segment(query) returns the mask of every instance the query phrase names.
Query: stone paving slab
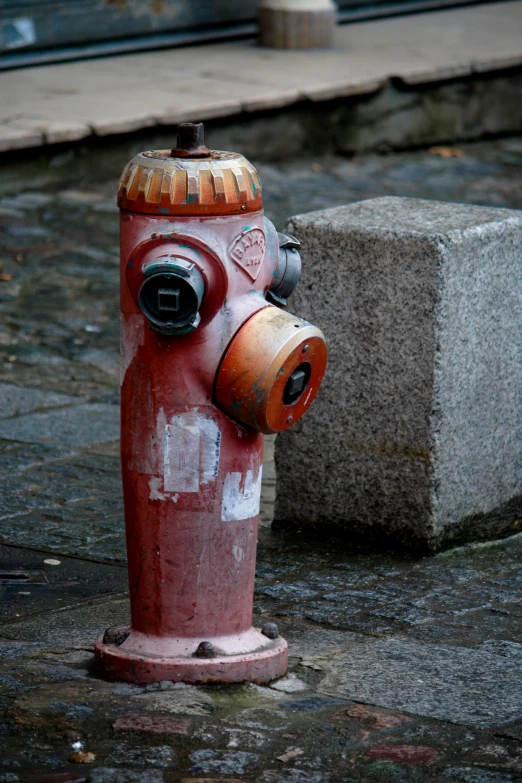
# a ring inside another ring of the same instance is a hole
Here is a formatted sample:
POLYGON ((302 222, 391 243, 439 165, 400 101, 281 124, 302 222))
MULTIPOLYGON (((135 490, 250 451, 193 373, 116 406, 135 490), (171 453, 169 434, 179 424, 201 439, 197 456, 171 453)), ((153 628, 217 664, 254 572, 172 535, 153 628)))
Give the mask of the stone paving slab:
MULTIPOLYGON (((149 781, 151 771, 161 783, 207 780, 226 783, 518 783, 522 777, 519 704, 522 625, 522 536, 424 558, 339 544, 324 537, 315 540, 270 530, 274 490, 273 439, 267 441, 254 613, 255 625, 275 621, 290 643, 290 676, 273 688, 140 686, 103 682, 93 672, 92 639, 107 626, 127 623, 128 611, 118 440, 107 440, 107 423, 117 438, 118 275, 117 252, 118 219, 113 203, 117 177, 137 142, 119 140, 118 145, 61 153, 41 161, 6 165, 0 173, 4 196, 0 202, 0 272, 12 277, 0 283, 0 392, 25 389, 29 406, 0 421, 29 440, 0 439, 0 539, 0 568, 21 567, 29 573, 24 585, 0 583, 0 783, 54 783, 77 780, 149 781), (94 434, 81 422, 86 408, 105 411, 94 434), (96 757, 88 765, 69 760, 76 742, 96 757), (39 442, 43 422, 53 441, 39 442), (472 715, 473 704, 494 715, 472 715), (70 435, 80 421, 82 437, 70 435), (46 408, 57 399, 65 404, 46 408)), ((282 229, 287 215, 382 194, 469 201, 516 208, 522 207, 522 140, 514 138, 461 147, 461 157, 446 158, 424 151, 350 159, 322 158, 260 164, 268 214, 282 229)), ((139 142, 147 149, 166 142, 158 136, 139 142)))
POLYGON ((411 86, 520 66, 522 62, 522 5, 518 2, 505 2, 340 26, 337 31, 336 46, 330 51, 301 52, 263 49, 251 41, 182 48, 1 72, 0 89, 4 98, 0 112, 0 151, 80 140, 89 136, 125 133, 156 125, 168 125, 187 120, 201 120, 280 108, 306 99, 314 102, 375 92, 392 78, 411 86), (103 83, 103 100, 100 100, 100 83, 103 83))
POLYGON ((64 611, 85 602, 124 593, 127 589, 127 571, 123 566, 101 564, 90 560, 52 556, 47 552, 38 552, 33 550, 0 545, 0 572, 18 571, 22 576, 21 580, 0 581, 0 623, 22 620, 31 616, 40 615, 39 624, 43 626, 42 615, 58 612, 65 618, 64 611))
MULTIPOLYGON (((292 646, 291 676, 276 684, 280 690, 249 685, 197 688, 166 683, 145 686, 101 682, 92 672, 92 637, 105 622, 125 623, 129 606, 125 598, 114 598, 24 618, 0 627, 3 668, 0 678, 0 710, 4 703, 4 731, 0 730, 0 767, 22 780, 30 780, 29 771, 42 775, 84 771, 88 780, 114 780, 138 780, 146 772, 157 769, 161 783, 179 783, 180 779, 240 780, 250 783, 321 783, 451 781, 518 782, 522 768, 522 748, 516 740, 516 725, 497 726, 519 712, 521 644, 485 644, 472 649, 410 643, 399 635, 390 640, 344 633, 290 619, 280 623, 292 646), (95 754, 91 767, 67 766, 74 742, 82 742, 82 751, 95 754), (148 731, 156 721, 157 733, 148 731)), ((305 549, 290 540, 284 542, 263 536, 261 564, 278 570, 293 565, 309 572, 312 560, 325 574, 334 562, 349 581, 373 564, 375 573, 392 579, 412 567, 392 556, 360 552, 349 555, 321 546, 305 549)), ((443 561, 454 579, 486 578, 489 569, 514 566, 517 561, 504 543, 500 551, 463 552, 424 562, 422 570, 439 567, 443 561)), ((61 566, 49 566, 50 571, 58 573, 61 566)))
POLYGON ((82 606, 47 613, 44 620, 41 614, 25 619, 3 625, 0 632, 2 638, 17 641, 37 642, 50 646, 54 645, 62 647, 86 646, 90 649, 98 635, 107 628, 126 625, 130 623, 129 599, 125 594, 117 598, 100 597, 96 600, 92 599, 82 606))
POLYGON ((64 408, 54 411, 33 413, 3 422, 1 433, 3 438, 10 440, 56 444, 56 443, 74 447, 119 439, 119 410, 116 406, 101 404, 86 404, 68 408, 64 408))
POLYGON ((66 395, 43 391, 0 382, 0 418, 9 418, 9 417, 43 409, 63 406, 75 403, 77 399, 66 395))
POLYGON ((518 657, 513 660, 481 648, 469 649, 438 645, 420 644, 398 638, 378 641, 350 651, 329 662, 330 671, 320 685, 319 692, 362 702, 472 726, 487 727, 512 722, 522 717, 522 672, 520 668, 521 644, 518 657))

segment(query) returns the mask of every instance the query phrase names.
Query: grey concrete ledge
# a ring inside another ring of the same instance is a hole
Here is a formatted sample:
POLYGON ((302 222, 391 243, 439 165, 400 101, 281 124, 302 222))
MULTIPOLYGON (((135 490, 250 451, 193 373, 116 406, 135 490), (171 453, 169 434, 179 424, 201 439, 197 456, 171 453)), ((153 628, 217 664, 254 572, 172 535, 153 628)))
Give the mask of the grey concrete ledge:
POLYGON ((202 121, 293 106, 303 101, 320 102, 374 93, 396 79, 410 87, 522 67, 522 2, 500 2, 473 7, 339 26, 334 50, 301 52, 262 49, 252 42, 238 42, 151 52, 18 70, 0 73, 0 90, 4 98, 0 109, 0 152, 80 140, 88 137, 127 133, 151 127, 172 125, 187 120, 202 121))

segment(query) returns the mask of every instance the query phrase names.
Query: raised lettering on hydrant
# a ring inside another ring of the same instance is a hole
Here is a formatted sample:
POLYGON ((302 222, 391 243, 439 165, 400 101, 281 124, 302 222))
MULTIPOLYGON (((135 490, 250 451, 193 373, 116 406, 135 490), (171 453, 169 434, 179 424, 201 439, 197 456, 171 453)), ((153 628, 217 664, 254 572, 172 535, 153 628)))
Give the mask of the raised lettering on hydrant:
POLYGON ((121 216, 121 446, 132 626, 107 630, 96 642, 97 667, 108 678, 143 683, 165 680, 191 682, 267 682, 286 673, 287 645, 272 622, 260 629, 251 626, 264 433, 285 431, 302 416, 316 395, 326 369, 327 353, 323 335, 318 328, 280 309, 300 278, 298 240, 278 233, 263 214, 260 182, 255 168, 240 154, 206 149, 201 125, 179 125, 176 149, 140 153, 124 168, 119 193, 121 216))

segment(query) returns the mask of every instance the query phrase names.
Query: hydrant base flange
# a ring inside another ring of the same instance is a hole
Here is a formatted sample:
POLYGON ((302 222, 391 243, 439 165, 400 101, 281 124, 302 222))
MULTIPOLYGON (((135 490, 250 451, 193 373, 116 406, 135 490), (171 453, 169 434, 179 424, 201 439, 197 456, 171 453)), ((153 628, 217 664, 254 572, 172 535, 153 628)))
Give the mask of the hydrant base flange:
POLYGON ((143 684, 147 684, 162 681, 181 682, 193 684, 253 682, 259 684, 266 684, 284 675, 287 671, 288 657, 288 649, 286 641, 281 636, 274 640, 266 648, 259 651, 236 655, 217 655, 212 658, 147 656, 125 651, 121 646, 104 643, 103 633, 95 642, 95 658, 98 671, 108 679, 143 684))

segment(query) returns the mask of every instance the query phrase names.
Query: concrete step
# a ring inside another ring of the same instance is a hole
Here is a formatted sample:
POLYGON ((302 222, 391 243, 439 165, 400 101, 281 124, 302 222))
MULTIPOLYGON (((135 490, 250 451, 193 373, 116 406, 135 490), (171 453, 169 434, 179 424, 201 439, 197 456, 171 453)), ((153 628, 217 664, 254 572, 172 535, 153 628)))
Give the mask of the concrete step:
MULTIPOLYGON (((476 6, 340 26, 334 49, 301 52, 261 49, 253 40, 158 51, 10 71, 0 74, 0 152, 136 131, 153 126, 170 126, 184 120, 202 121, 215 118, 247 116, 309 104, 330 105, 332 101, 359 101, 384 94, 384 109, 389 112, 389 86, 399 84, 401 90, 412 91, 450 80, 478 79, 522 66, 522 2, 498 2, 476 6)), ((502 90, 501 107, 477 99, 476 90, 463 90, 456 103, 474 102, 479 119, 486 110, 503 116, 491 127, 478 120, 463 128, 465 138, 479 137, 484 132, 515 131, 522 125, 522 116, 513 109, 514 95, 512 84, 502 90)), ((437 112, 430 103, 420 108, 424 115, 436 114, 414 138, 399 129, 399 138, 381 139, 371 134, 365 146, 401 146, 402 135, 412 144, 450 136, 459 123, 451 119, 434 131, 437 112)), ((347 150, 365 147, 361 140, 340 140, 338 147, 347 150)), ((371 118, 360 111, 353 120, 369 126, 371 118)), ((495 94, 498 105, 499 85, 492 85, 482 92, 495 94)), ((402 117, 406 125, 414 121, 411 111, 402 117)), ((446 99, 455 103, 453 92, 446 99)))

